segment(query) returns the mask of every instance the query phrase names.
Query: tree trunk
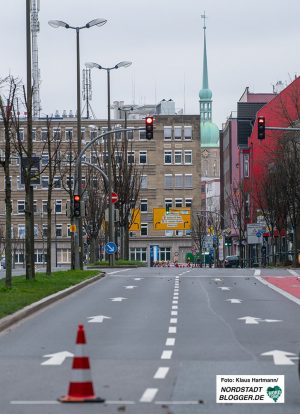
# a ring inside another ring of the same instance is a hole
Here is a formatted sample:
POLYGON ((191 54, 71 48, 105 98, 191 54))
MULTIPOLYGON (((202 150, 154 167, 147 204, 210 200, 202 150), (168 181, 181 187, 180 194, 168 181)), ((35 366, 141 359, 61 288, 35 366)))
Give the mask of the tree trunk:
MULTIPOLYGON (((51 194, 49 190, 48 194, 48 198, 47 219, 47 250, 46 248, 47 254, 46 273, 48 276, 51 275, 52 267, 51 262, 52 264, 52 253, 51 255, 52 249, 52 217, 51 198, 51 194)), ((54 231, 56 232, 56 228, 54 231)))
POLYGON ((12 242, 11 225, 12 221, 11 219, 12 215, 11 192, 11 188, 9 172, 9 165, 5 170, 5 174, 6 188, 5 193, 6 215, 6 242, 5 257, 6 271, 5 280, 5 284, 7 288, 12 288, 12 242))

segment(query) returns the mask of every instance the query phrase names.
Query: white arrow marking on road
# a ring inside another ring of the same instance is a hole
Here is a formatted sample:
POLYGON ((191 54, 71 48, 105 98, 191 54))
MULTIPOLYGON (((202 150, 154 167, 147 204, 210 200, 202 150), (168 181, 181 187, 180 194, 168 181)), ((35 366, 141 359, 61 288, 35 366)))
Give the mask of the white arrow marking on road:
POLYGON ((259 324, 258 320, 259 321, 262 321, 261 318, 257 318, 249 316, 245 316, 245 317, 238 318, 238 320, 245 320, 245 323, 248 324, 259 324))
POLYGON ((224 301, 230 301, 232 303, 240 303, 243 301, 239 299, 228 299, 224 301))
POLYGON ((121 297, 118 297, 114 298, 108 298, 111 300, 115 302, 120 302, 127 299, 128 298, 121 297))
POLYGON ((217 287, 220 289, 226 291, 224 290, 228 291, 232 288, 226 287, 217 287))
POLYGON ((99 316, 94 316, 88 317, 89 321, 87 322, 92 323, 102 323, 104 319, 111 319, 111 317, 109 317, 102 315, 97 315, 99 316))
POLYGON ((214 281, 221 281, 223 279, 217 278, 215 278, 214 281))
POLYGON ((277 350, 273 350, 260 354, 263 356, 271 356, 273 357, 273 361, 275 365, 295 365, 294 362, 291 361, 291 359, 299 359, 297 358, 295 353, 288 352, 286 351, 277 350))
POLYGON ((64 361, 66 358, 75 356, 71 353, 67 351, 63 351, 57 353, 45 355, 42 357, 46 358, 50 358, 42 363, 40 364, 42 365, 61 365, 64 361))
POLYGON ((259 324, 261 322, 265 322, 269 323, 276 322, 282 322, 282 320, 278 320, 266 319, 257 318, 249 316, 245 316, 247 317, 237 318, 240 320, 245 320, 245 323, 248 324, 259 324))
POLYGON ((126 289, 133 289, 137 287, 138 286, 122 286, 126 289))

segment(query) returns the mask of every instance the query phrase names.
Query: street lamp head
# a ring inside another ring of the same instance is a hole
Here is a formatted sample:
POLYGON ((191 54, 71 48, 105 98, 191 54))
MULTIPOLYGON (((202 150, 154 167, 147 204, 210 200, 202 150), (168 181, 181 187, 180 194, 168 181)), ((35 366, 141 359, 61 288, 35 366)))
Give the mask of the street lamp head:
POLYGON ((120 62, 117 64, 116 64, 114 68, 117 69, 121 67, 129 67, 132 63, 133 62, 126 61, 122 61, 120 62))
POLYGON ((85 63, 85 66, 90 69, 95 68, 103 69, 102 68, 102 66, 96 63, 92 62, 89 62, 85 63))
POLYGON ((71 27, 65 22, 58 20, 51 20, 47 22, 49 23, 48 24, 52 27, 54 28, 63 27, 67 28, 71 27))
POLYGON ((89 28, 93 26, 97 26, 100 27, 104 25, 106 22, 107 24, 107 20, 102 18, 96 18, 98 19, 94 19, 86 24, 86 27, 89 28))

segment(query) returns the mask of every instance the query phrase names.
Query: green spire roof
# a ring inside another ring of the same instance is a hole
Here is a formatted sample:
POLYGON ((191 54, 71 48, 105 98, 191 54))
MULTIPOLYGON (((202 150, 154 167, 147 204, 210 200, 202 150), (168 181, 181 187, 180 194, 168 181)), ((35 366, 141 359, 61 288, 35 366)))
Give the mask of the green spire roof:
POLYGON ((207 51, 206 46, 206 28, 205 21, 206 17, 205 13, 201 16, 204 20, 204 24, 203 28, 204 32, 204 41, 203 64, 203 74, 202 87, 199 93, 200 103, 200 137, 201 147, 219 147, 219 129, 216 124, 212 123, 212 91, 209 89, 208 76, 207 51))

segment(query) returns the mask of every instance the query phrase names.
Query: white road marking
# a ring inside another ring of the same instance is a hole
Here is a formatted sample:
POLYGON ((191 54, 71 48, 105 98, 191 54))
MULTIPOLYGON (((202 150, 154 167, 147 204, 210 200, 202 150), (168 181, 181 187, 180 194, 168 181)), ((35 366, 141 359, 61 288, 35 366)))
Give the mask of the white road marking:
POLYGON ((52 365, 50 366, 57 365, 62 365, 62 364, 66 358, 75 356, 74 355, 68 351, 61 351, 63 352, 59 352, 52 354, 45 355, 42 357, 46 358, 50 358, 45 361, 40 364, 42 365, 52 365))
POLYGON ((135 281, 139 281, 144 279, 143 278, 134 278, 135 281))
POLYGON ((170 321, 171 324, 177 324, 177 318, 171 318, 170 321))
POLYGON ((273 361, 275 365, 295 365, 294 362, 291 361, 291 359, 299 359, 296 355, 295 353, 279 350, 273 350, 260 354, 263 356, 271 356, 273 357, 273 361))
POLYGON ((174 305, 178 304, 178 300, 174 300, 173 299, 172 304, 176 304, 174 305))
POLYGON ((214 278, 214 281, 221 281, 223 279, 218 278, 214 278))
POLYGON ((133 286, 127 285, 129 286, 122 286, 126 289, 133 289, 137 287, 138 286, 133 286))
POLYGON ((114 302, 122 302, 122 301, 127 299, 128 298, 120 297, 117 297, 113 298, 108 298, 114 302))
POLYGON ((165 345, 168 346, 174 346, 175 344, 175 338, 167 338, 165 345))
POLYGON ((152 402, 156 395, 158 391, 158 389, 156 388, 147 388, 143 394, 140 400, 140 402, 143 402, 148 403, 152 402))
POLYGON ((111 271, 113 272, 108 272, 107 275, 113 275, 121 272, 125 272, 131 270, 129 269, 121 269, 123 270, 111 271))
POLYGON ((199 405, 199 401, 155 401, 155 404, 160 405, 199 405))
POLYGON ((232 303, 240 303, 243 301, 239 299, 227 299, 224 301, 230 301, 232 303))
POLYGON ((172 309, 178 309, 178 306, 176 305, 172 305, 172 309))
POLYGON ((165 350, 162 352, 161 359, 171 359, 173 351, 171 350, 165 350))
POLYGON ((155 374, 153 378, 156 379, 165 379, 167 374, 168 374, 170 368, 168 367, 159 367, 155 374))
POLYGON ((191 270, 186 270, 188 271, 183 272, 177 276, 181 276, 187 273, 191 272, 191 270))
POLYGON ((176 327, 170 326, 168 330, 168 333, 176 333, 177 329, 176 327))
POLYGON ((178 315, 178 311, 171 311, 171 316, 177 316, 178 315))
POLYGON ((62 404, 59 402, 54 400, 52 401, 25 401, 19 400, 21 401, 10 401, 10 404, 15 405, 51 405, 62 404))
POLYGON ((277 322, 282 322, 282 320, 267 319, 263 319, 249 316, 244 316, 246 317, 236 318, 239 320, 245 320, 245 324, 258 324, 262 322, 272 323, 277 322))
POLYGON ((224 287, 217 287, 220 289, 224 291, 228 291, 232 289, 231 288, 223 286, 224 287))
POLYGON ((255 269, 254 272, 254 276, 260 276, 261 274, 261 269, 255 269))
POLYGON ((294 276, 299 277, 299 274, 295 271, 291 269, 288 269, 288 272, 294 276))
POLYGON ((257 280, 264 284, 268 286, 272 289, 279 293, 290 300, 299 305, 300 305, 300 299, 295 297, 287 292, 286 292, 278 287, 270 283, 261 277, 256 277, 257 280))
POLYGON ((103 315, 99 315, 97 316, 92 316, 87 318, 89 319, 88 323, 103 323, 104 319, 111 319, 111 317, 108 317, 103 315))

